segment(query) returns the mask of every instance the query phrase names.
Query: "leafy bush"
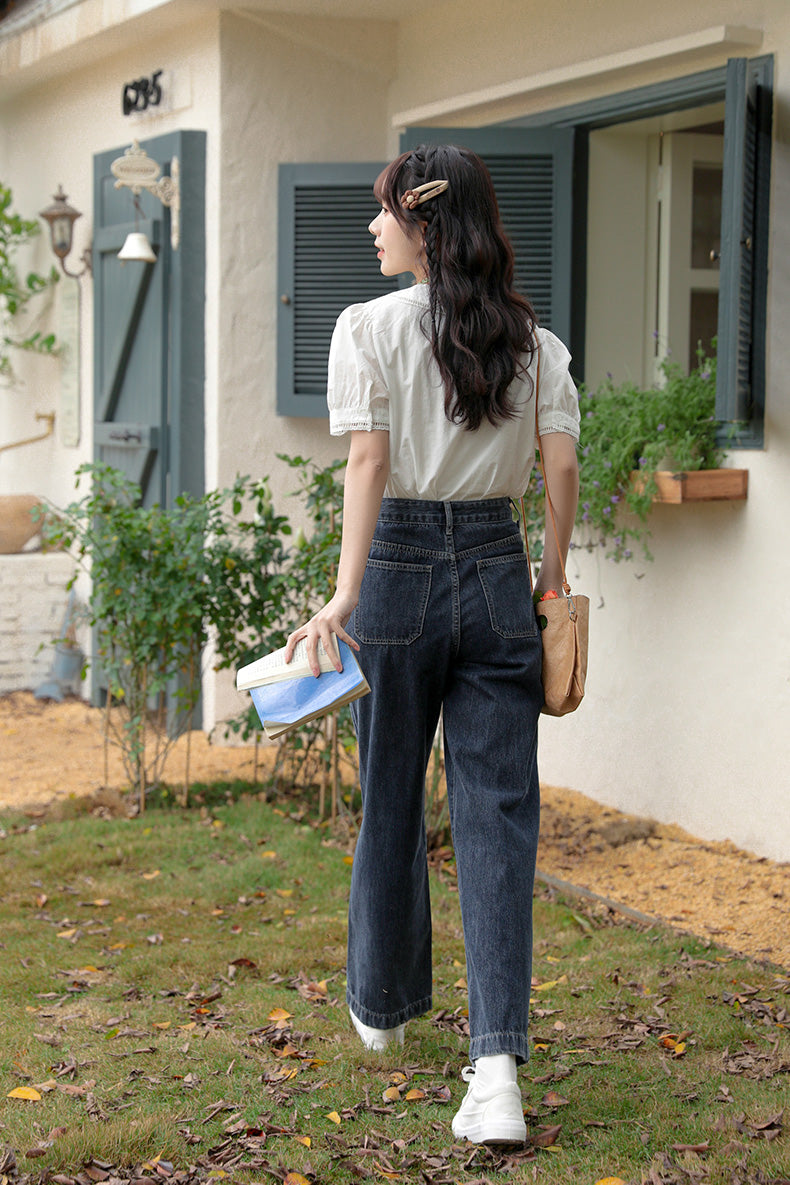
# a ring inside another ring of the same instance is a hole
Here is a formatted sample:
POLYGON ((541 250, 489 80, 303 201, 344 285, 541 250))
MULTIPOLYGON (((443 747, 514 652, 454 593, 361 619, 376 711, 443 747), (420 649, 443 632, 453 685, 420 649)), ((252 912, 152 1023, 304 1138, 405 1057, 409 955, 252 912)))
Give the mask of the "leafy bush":
POLYGON ((58 281, 59 277, 54 265, 46 277, 31 271, 23 280, 19 275, 14 259, 17 250, 40 232, 40 224, 35 220, 26 220, 11 210, 13 198, 10 188, 0 183, 0 328, 0 376, 7 381, 13 381, 12 350, 19 349, 50 355, 56 352, 57 344, 54 334, 43 334, 39 331, 24 333, 15 332, 11 324, 33 298, 58 281))
POLYGON ((50 542, 74 547, 78 563, 91 574, 88 618, 97 644, 94 658, 107 689, 108 700, 123 706, 123 723, 115 737, 123 753, 126 771, 143 809, 147 787, 158 783, 169 747, 180 734, 189 730, 200 694, 202 657, 207 643, 212 638, 219 653, 218 666, 239 665, 265 637, 274 647, 288 618, 288 585, 283 575, 286 554, 281 537, 291 531, 286 519, 274 513, 267 483, 238 478, 230 490, 212 491, 199 498, 181 495, 172 509, 142 506, 140 487, 111 466, 95 464, 78 469, 77 486, 86 474, 92 483, 89 494, 46 520, 44 530, 50 542), (244 517, 245 507, 254 510, 253 517, 244 517))

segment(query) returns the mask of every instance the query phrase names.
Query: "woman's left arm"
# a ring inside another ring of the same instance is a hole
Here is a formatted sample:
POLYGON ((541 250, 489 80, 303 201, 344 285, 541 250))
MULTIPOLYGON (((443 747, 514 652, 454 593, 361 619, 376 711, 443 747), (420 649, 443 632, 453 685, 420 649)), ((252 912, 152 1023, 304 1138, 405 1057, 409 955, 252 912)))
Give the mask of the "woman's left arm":
POLYGON ((547 486, 551 493, 557 532, 555 537, 547 502, 543 560, 535 584, 535 592, 544 592, 551 589, 558 591, 562 588, 562 568, 567 556, 574 525, 578 501, 579 479, 575 439, 562 431, 541 434, 542 454, 547 486), (561 551, 561 559, 557 551, 558 541, 561 551))
POLYGON ((317 652, 318 640, 322 639, 326 653, 331 654, 330 635, 333 633, 357 650, 359 645, 346 633, 345 627, 356 605, 389 471, 389 432, 382 430, 352 432, 344 485, 341 551, 334 595, 314 617, 291 634, 286 645, 286 662, 290 661, 296 643, 307 638, 307 653, 313 675, 319 675, 317 652))

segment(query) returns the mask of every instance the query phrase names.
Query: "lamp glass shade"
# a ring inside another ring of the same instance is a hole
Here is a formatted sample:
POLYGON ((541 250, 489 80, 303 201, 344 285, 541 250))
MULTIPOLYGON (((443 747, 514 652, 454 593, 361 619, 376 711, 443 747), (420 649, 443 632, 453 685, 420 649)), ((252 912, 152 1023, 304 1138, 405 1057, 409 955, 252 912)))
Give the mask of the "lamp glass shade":
POLYGON ((51 233, 53 249, 56 255, 62 258, 68 255, 71 249, 73 220, 71 217, 61 215, 51 220, 51 233))
POLYGON ((146 235, 140 232, 130 232, 127 236, 122 248, 118 254, 118 258, 121 262, 136 261, 155 263, 157 258, 146 235))

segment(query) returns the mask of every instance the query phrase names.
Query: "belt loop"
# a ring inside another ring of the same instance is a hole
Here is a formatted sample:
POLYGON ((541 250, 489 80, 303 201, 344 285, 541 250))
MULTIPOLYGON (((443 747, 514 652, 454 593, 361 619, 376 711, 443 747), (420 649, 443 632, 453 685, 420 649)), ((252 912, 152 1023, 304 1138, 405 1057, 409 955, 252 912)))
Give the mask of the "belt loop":
POLYGON ((453 520, 452 503, 446 500, 443 504, 445 512, 446 526, 446 532, 448 535, 452 533, 453 525, 453 520))

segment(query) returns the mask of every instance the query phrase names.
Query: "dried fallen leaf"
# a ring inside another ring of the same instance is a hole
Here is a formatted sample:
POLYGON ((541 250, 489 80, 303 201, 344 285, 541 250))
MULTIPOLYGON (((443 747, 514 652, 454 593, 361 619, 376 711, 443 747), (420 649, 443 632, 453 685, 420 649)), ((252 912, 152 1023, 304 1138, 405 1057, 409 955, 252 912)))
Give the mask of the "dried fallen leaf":
POLYGON ((9 1091, 6 1097, 16 1099, 27 1101, 41 1101, 42 1097, 38 1090, 32 1087, 20 1086, 9 1091))
POLYGON ((556 1091, 550 1090, 544 1096, 541 1101, 545 1106, 553 1107, 569 1105, 569 1100, 561 1095, 556 1091))
POLYGON ((539 1147, 549 1147, 556 1143, 561 1131, 561 1125, 556 1125, 551 1127, 543 1129, 535 1135, 530 1137, 529 1142, 533 1145, 539 1147))
POLYGON ((600 1179, 594 1185, 626 1185, 626 1183, 621 1177, 609 1176, 608 1177, 600 1179))
POLYGON ((382 1097, 383 1097, 384 1101, 391 1101, 396 1102, 400 1100, 400 1089, 396 1086, 390 1086, 384 1090, 382 1097))
POLYGON ((426 1096, 425 1092, 419 1088, 411 1088, 405 1095, 405 1100, 410 1101, 424 1099, 426 1096))
POLYGON ((277 1007, 272 1009, 268 1015, 268 1019, 276 1023, 277 1022, 286 1020, 292 1017, 291 1013, 284 1009, 277 1007))
POLYGON ((535 991, 540 992, 549 990, 559 985, 567 984, 568 980, 567 975, 561 975, 558 979, 546 981, 542 983, 534 985, 532 990, 535 991))
POLYGON ((290 1171, 283 1180, 283 1185, 310 1185, 310 1182, 300 1172, 290 1171))
POLYGON ((150 880, 155 879, 161 875, 161 871, 157 869, 150 872, 146 872, 141 874, 143 879, 150 880))
POLYGON ((326 1116, 329 1120, 338 1125, 342 1124, 341 1123, 341 1118, 337 1111, 334 1110, 326 1114, 326 1116))

